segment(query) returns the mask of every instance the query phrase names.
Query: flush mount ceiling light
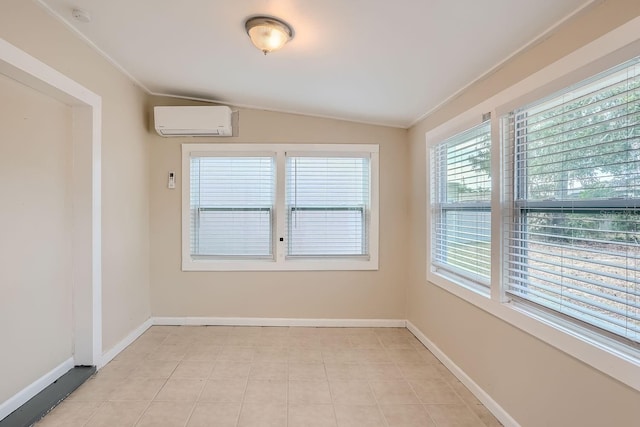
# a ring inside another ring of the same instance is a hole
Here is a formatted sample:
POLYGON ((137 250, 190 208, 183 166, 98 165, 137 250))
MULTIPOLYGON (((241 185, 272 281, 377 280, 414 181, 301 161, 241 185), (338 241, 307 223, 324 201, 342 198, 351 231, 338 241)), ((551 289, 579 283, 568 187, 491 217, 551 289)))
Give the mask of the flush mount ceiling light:
POLYGON ((245 23, 245 28, 253 44, 266 55, 268 53, 279 49, 284 46, 287 42, 293 38, 293 31, 291 27, 283 21, 276 18, 264 16, 257 16, 248 19, 245 23))

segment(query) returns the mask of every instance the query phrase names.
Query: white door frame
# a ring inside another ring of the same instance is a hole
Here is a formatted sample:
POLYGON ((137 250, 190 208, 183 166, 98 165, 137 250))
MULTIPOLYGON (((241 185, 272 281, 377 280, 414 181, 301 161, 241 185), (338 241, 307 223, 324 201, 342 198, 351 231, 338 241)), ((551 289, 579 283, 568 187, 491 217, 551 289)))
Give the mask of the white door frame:
POLYGON ((71 107, 72 113, 72 142, 73 164, 72 193, 73 206, 72 215, 72 277, 73 329, 74 348, 73 359, 75 365, 102 365, 102 303, 101 280, 101 97, 30 55, 0 38, 0 73, 6 76, 71 107))

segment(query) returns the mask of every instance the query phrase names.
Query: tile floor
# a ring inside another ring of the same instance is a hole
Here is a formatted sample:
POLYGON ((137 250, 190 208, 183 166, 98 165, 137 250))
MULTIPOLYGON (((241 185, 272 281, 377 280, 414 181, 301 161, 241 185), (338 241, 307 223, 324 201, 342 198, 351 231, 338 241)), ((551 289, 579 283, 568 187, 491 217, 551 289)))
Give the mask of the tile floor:
POLYGON ((149 427, 260 426, 308 427, 427 426, 501 426, 478 400, 405 328, 202 327, 174 326, 154 326, 84 384, 37 424, 38 427, 64 426, 111 427, 130 426, 149 427))

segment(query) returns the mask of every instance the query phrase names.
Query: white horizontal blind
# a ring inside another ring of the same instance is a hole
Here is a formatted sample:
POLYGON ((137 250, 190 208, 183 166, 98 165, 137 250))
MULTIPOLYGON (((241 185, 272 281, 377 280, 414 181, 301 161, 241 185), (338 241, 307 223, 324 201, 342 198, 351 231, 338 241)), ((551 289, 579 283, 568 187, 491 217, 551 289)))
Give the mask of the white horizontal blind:
POLYGON ((287 156, 286 164, 287 248, 287 257, 314 257, 323 256, 338 257, 342 256, 351 257, 356 256, 365 257, 369 256, 370 175, 370 156, 362 155, 350 157, 328 156, 319 157, 305 156, 287 156))
POLYGON ((441 142, 432 149, 431 161, 432 237, 432 263, 436 270, 443 270, 484 285, 489 286, 491 245, 490 203, 491 193, 490 162, 491 129, 489 121, 475 127, 441 142))
POLYGON ((512 213, 506 219, 508 257, 505 269, 508 283, 507 292, 516 297, 564 314, 636 342, 640 341, 640 67, 638 58, 553 96, 513 112, 505 122, 509 157, 506 183, 514 197, 512 213))
POLYGON ((194 259, 205 257, 239 258, 273 257, 272 232, 274 197, 274 158, 265 156, 247 157, 219 156, 191 156, 190 163, 190 234, 191 254, 194 259))

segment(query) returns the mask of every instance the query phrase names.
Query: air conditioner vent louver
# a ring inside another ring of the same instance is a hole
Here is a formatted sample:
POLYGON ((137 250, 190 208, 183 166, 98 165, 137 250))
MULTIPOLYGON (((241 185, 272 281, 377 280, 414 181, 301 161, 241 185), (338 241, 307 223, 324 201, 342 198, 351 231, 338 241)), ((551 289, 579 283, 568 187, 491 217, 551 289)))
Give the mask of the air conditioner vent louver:
POLYGON ((154 108, 154 118, 155 128, 158 134, 165 137, 174 136, 232 136, 231 113, 231 109, 226 106, 158 106, 154 108))

